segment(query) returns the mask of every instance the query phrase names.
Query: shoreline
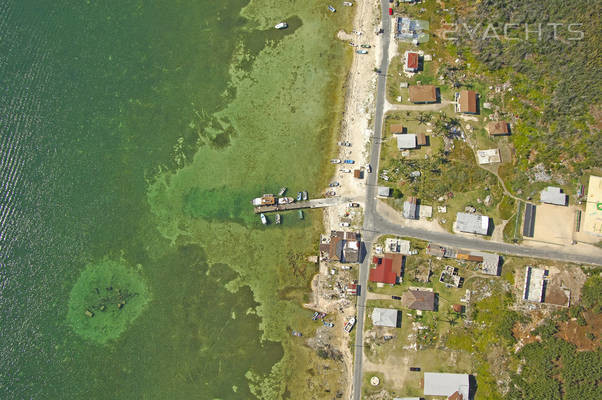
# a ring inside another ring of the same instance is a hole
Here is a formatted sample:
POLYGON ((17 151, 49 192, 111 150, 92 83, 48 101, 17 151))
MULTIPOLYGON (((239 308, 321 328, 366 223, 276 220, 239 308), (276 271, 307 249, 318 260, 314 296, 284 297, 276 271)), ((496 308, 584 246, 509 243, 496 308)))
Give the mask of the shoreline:
MULTIPOLYGON (((336 124, 336 133, 333 137, 333 145, 338 148, 330 154, 339 159, 349 158, 355 161, 354 168, 364 168, 368 161, 373 129, 377 75, 375 68, 382 56, 382 49, 379 44, 381 39, 376 33, 380 23, 380 0, 354 2, 355 8, 351 33, 341 30, 337 34, 337 38, 345 43, 369 44, 368 54, 363 55, 354 53, 360 47, 353 47, 352 59, 341 88, 345 91, 342 116, 336 124), (347 141, 351 143, 351 147, 338 146, 337 141, 347 141)), ((320 294, 320 278, 328 276, 328 267, 318 261, 319 269, 311 281, 312 301, 302 305, 306 308, 336 313, 336 344, 343 355, 343 365, 344 397, 348 398, 351 394, 353 375, 353 355, 351 351, 351 336, 342 331, 342 326, 349 317, 356 314, 356 303, 345 299, 334 300, 323 298, 320 294)), ((331 175, 325 174, 330 180, 339 182, 340 186, 336 187, 337 196, 348 198, 363 205, 366 193, 365 179, 367 173, 364 169, 364 179, 355 179, 352 174, 341 173, 337 165, 331 175)), ((345 212, 347 205, 343 204, 335 207, 322 209, 323 233, 341 229, 338 217, 345 212)), ((356 230, 360 227, 352 226, 343 230, 356 230)))

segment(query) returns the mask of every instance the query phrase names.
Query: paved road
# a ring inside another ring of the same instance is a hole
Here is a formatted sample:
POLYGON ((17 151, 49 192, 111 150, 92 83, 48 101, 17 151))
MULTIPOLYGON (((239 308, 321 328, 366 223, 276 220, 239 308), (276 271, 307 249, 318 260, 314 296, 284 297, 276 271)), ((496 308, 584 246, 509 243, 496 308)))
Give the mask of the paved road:
MULTIPOLYGON (((388 53, 390 37, 391 19, 388 14, 389 3, 385 0, 381 0, 382 26, 384 32, 381 37, 381 47, 383 51, 377 86, 374 135, 370 158, 372 166, 372 173, 368 173, 366 180, 367 185, 364 216, 364 225, 365 229, 362 235, 362 239, 368 249, 372 246, 372 241, 380 233, 371 231, 375 225, 376 209, 375 203, 378 165, 382 130, 383 110, 385 101, 386 79, 389 58, 388 53)), ((360 400, 361 394, 363 349, 363 337, 366 297, 366 285, 370 259, 366 256, 360 267, 359 276, 361 291, 357 299, 357 317, 354 359, 353 384, 353 400, 360 400)))
POLYGON ((421 239, 437 243, 444 246, 448 246, 471 250, 479 250, 519 256, 548 259, 571 262, 598 265, 602 265, 602 258, 598 256, 578 253, 569 247, 559 248, 543 248, 522 246, 503 243, 457 235, 446 232, 435 232, 417 228, 398 225, 375 213, 370 220, 375 224, 371 226, 364 225, 364 229, 368 230, 371 237, 375 235, 392 234, 421 239))

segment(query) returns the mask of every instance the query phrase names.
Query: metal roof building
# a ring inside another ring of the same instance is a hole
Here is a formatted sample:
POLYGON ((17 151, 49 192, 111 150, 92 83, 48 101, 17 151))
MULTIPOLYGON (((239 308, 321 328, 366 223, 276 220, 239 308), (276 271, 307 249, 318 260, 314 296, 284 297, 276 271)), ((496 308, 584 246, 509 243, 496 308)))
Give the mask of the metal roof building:
POLYGON ((437 373, 425 372, 424 377, 424 395, 437 396, 445 396, 449 397, 457 393, 462 396, 461 399, 465 400, 469 399, 469 374, 441 373, 437 373))
POLYGON ((489 223, 489 217, 478 214, 470 214, 462 212, 458 212, 456 221, 454 225, 454 230, 467 233, 471 233, 485 235, 488 233, 489 223))
POLYGON ((412 149, 416 148, 417 146, 417 136, 414 134, 400 134, 402 135, 397 135, 397 146, 399 150, 412 149))
POLYGON ((557 205, 565 206, 567 202, 567 195, 563 193, 561 189, 557 187, 548 187, 540 192, 540 202, 547 203, 557 205))
POLYGON ((403 214, 404 218, 409 219, 418 219, 417 204, 417 199, 414 197, 409 197, 403 204, 403 214))
POLYGON ((390 197, 390 194, 391 188, 390 188, 386 186, 379 186, 377 190, 377 195, 381 197, 390 197))
POLYGON ((372 315, 372 320, 374 325, 377 326, 391 327, 394 328, 398 326, 399 310, 392 309, 378 308, 374 308, 372 315))
POLYGON ((482 252, 478 251, 471 251, 470 254, 478 257, 482 257, 482 272, 486 274, 491 275, 499 276, 501 272, 499 267, 500 265, 500 257, 498 254, 482 252))
POLYGON ((547 275, 547 270, 532 267, 528 266, 525 271, 525 279, 523 293, 523 299, 526 300, 536 302, 541 302, 544 300, 545 282, 547 275))

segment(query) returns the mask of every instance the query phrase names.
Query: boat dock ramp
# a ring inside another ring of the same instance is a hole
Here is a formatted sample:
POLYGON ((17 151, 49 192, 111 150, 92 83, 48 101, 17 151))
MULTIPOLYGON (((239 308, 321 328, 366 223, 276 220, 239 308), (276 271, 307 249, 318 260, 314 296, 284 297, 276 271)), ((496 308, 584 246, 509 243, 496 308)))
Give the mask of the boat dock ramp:
POLYGON ((335 206, 344 202, 348 200, 338 197, 332 197, 330 198, 314 199, 306 201, 300 201, 287 204, 273 205, 255 206, 254 209, 255 214, 264 213, 283 211, 293 210, 321 208, 331 206, 335 206))

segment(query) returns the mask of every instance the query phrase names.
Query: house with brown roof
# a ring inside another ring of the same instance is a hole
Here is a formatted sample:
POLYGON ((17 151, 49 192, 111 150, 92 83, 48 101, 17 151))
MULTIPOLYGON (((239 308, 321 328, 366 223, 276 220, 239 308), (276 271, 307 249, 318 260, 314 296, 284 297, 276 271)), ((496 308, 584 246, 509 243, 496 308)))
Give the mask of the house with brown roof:
POLYGON ((478 103, 477 92, 470 90, 463 90, 456 94, 456 112, 471 114, 478 114, 478 103))
POLYGON ((390 133, 393 134, 403 134, 405 130, 405 127, 401 124, 392 124, 390 127, 390 133))
POLYGON ((426 146, 427 144, 427 139, 425 133, 417 133, 417 145, 420 146, 426 146))
POLYGON ((332 261, 338 261, 342 263, 359 263, 361 256, 361 244, 359 234, 353 232, 331 231, 330 236, 322 240, 319 247, 322 258, 332 261))
POLYGON ((493 121, 488 123, 487 128, 489 135, 494 136, 509 135, 510 133, 509 126, 508 122, 504 121, 493 121))
POLYGON ((416 310, 429 311, 435 311, 435 293, 430 291, 414 290, 407 290, 402 296, 402 304, 407 308, 416 310))
POLYGON ((412 103, 433 103, 437 101, 437 88, 433 85, 414 85, 409 87, 409 98, 412 103))

